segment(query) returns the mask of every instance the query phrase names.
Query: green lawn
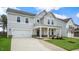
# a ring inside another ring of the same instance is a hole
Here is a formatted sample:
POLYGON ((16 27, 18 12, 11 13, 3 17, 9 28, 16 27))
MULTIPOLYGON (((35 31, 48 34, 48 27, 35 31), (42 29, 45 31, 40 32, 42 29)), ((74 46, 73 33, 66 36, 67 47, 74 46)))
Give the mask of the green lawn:
POLYGON ((46 40, 46 41, 56 45, 69 51, 77 49, 79 49, 79 39, 77 38, 78 39, 74 38, 63 38, 62 40, 58 39, 54 39, 46 40))
POLYGON ((7 38, 6 36, 0 36, 0 51, 10 51, 11 45, 11 38, 7 38))

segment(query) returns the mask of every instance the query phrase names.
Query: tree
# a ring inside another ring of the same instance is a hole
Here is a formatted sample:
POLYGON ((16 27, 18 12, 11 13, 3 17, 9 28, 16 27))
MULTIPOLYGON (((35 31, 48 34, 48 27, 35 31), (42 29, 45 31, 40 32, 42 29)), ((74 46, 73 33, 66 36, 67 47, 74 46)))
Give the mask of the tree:
POLYGON ((1 19, 3 20, 1 20, 3 24, 3 31, 4 33, 7 28, 7 16, 3 14, 2 16, 1 14, 1 19))

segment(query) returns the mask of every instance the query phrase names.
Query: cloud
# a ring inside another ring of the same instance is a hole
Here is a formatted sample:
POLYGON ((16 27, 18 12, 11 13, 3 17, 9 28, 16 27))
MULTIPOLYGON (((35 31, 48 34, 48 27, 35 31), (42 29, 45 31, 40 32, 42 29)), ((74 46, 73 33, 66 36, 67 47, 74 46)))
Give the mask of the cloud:
POLYGON ((70 18, 64 15, 61 15, 54 13, 54 15, 58 18, 63 19, 70 18))
POLYGON ((62 7, 36 7, 36 10, 39 11, 45 10, 48 11, 54 10, 58 10, 62 7))
POLYGON ((79 13, 78 13, 76 15, 79 19, 79 13))

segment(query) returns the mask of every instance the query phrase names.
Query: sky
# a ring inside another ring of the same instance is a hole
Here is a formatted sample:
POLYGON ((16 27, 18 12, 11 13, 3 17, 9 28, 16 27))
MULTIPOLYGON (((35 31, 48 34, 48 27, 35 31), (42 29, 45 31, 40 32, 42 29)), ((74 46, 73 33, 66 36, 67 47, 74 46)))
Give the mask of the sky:
POLYGON ((67 18, 72 18, 72 19, 74 22, 75 23, 79 25, 79 7, 17 7, 18 9, 28 12, 36 14, 42 11, 42 10, 46 10, 48 12, 52 12, 56 17, 64 19, 67 18))

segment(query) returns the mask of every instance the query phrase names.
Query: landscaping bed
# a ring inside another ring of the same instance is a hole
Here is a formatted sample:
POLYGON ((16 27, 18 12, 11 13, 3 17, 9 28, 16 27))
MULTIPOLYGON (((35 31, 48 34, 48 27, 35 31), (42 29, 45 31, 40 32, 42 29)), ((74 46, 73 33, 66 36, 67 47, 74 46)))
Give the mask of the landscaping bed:
POLYGON ((65 49, 69 51, 77 49, 79 49, 79 39, 77 38, 78 39, 74 38, 63 38, 62 40, 58 39, 56 39, 44 40, 58 46, 65 49))
POLYGON ((8 37, 6 36, 0 36, 0 51, 10 51, 11 45, 11 37, 6 38, 8 37))

